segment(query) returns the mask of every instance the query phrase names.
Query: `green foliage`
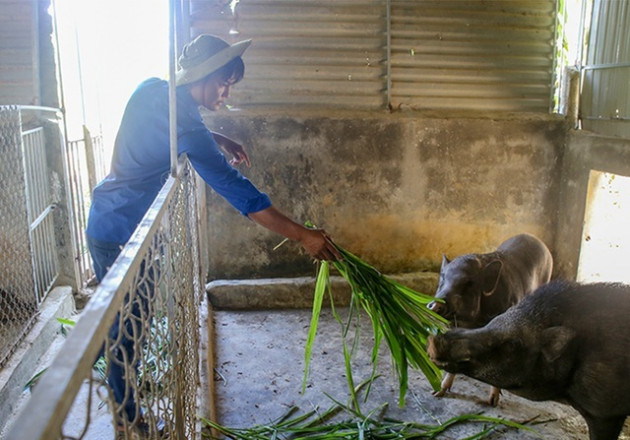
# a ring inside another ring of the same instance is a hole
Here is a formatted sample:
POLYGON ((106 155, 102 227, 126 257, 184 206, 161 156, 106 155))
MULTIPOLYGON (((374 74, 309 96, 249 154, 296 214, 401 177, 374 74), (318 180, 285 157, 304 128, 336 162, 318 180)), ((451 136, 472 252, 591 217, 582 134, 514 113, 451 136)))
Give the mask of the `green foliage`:
POLYGON ((162 392, 167 383, 171 380, 172 362, 173 351, 168 315, 159 314, 151 320, 150 335, 144 343, 143 352, 138 368, 138 381, 144 396, 148 397, 153 392, 158 394, 162 392))
MULTIPOLYGON (((143 391, 147 393, 151 391, 151 385, 156 391, 161 391, 168 379, 166 376, 171 370, 172 359, 169 351, 171 348, 171 343, 169 335, 169 324, 167 316, 158 316, 152 321, 150 342, 145 344, 143 361, 140 365, 138 375, 138 381, 146 386, 143 391)), ((97 373, 100 380, 104 381, 107 375, 108 366, 105 356, 100 356, 93 365, 93 370, 97 373)), ((36 385, 43 374, 47 371, 48 366, 31 377, 24 386, 24 390, 29 390, 36 385)), ((61 325, 61 333, 67 337, 67 327, 74 327, 76 322, 72 320, 63 318, 56 318, 61 325)))
MULTIPOLYGON (((93 367, 94 371, 96 371, 101 379, 104 379, 106 374, 106 364, 105 359, 102 355, 95 363, 93 367)), ((24 390, 31 390, 37 383, 42 376, 48 369, 48 366, 35 374, 28 380, 24 387, 24 390)), ((61 333, 64 337, 67 336, 67 327, 73 327, 76 325, 76 321, 64 318, 57 317, 56 319, 61 325, 61 333)))
POLYGON ((271 423, 247 428, 230 428, 201 417, 202 423, 209 429, 210 433, 204 433, 204 437, 216 440, 226 438, 237 440, 300 440, 304 439, 317 440, 332 440, 339 439, 350 440, 363 439, 367 440, 412 439, 433 439, 457 425, 464 423, 473 423, 482 425, 482 430, 462 440, 476 440, 485 438, 500 427, 525 430, 540 438, 538 433, 525 425, 503 419, 485 416, 480 414, 466 414, 454 417, 444 422, 433 425, 402 421, 385 417, 386 405, 378 407, 366 416, 362 416, 350 407, 332 399, 335 404, 321 414, 317 409, 301 415, 294 415, 300 409, 294 405, 283 416, 271 423), (341 413, 346 413, 347 419, 336 422, 330 420, 341 413))
POLYGON ((319 270, 315 290, 312 311, 312 316, 309 331, 305 348, 305 372, 302 387, 302 392, 304 392, 306 385, 307 373, 310 363, 312 347, 316 334, 317 327, 323 299, 326 288, 329 284, 329 265, 327 261, 322 261, 319 270))
MULTIPOLYGON (((449 322, 426 307, 434 298, 411 289, 385 276, 353 254, 337 246, 343 257, 342 261, 321 262, 316 285, 311 323, 305 351, 306 364, 304 384, 306 380, 312 345, 315 335, 324 292, 329 285, 329 264, 333 265, 337 270, 350 284, 352 292, 350 316, 346 324, 342 324, 344 337, 344 353, 346 360, 346 369, 349 370, 349 351, 345 343, 345 337, 351 326, 353 317, 358 319, 358 314, 353 311, 363 309, 369 316, 372 326, 374 342, 372 361, 375 370, 381 341, 385 339, 390 351, 399 381, 399 404, 403 407, 408 385, 408 367, 420 369, 436 391, 440 388, 441 372, 430 360, 426 352, 427 336, 446 330, 449 322)), ((349 389, 353 389, 351 371, 348 371, 349 389)), ((340 318, 335 314, 340 323, 340 318)))
POLYGON ((64 337, 67 336, 68 331, 66 327, 74 327, 77 323, 73 320, 62 318, 56 317, 57 321, 61 324, 61 333, 64 337))

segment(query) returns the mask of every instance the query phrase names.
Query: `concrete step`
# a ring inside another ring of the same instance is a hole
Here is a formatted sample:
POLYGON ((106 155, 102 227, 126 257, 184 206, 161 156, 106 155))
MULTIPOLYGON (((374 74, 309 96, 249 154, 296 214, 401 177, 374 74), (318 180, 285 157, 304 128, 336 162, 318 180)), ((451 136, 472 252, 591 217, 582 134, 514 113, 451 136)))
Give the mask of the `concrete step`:
MULTIPOLYGON (((211 304, 215 309, 281 309, 310 308, 312 304, 316 278, 312 277, 298 277, 294 278, 252 279, 240 280, 217 280, 206 284, 206 291, 211 304)), ((432 272, 415 272, 403 274, 387 275, 393 280, 422 293, 433 295, 437 287, 439 274, 432 272)), ((349 285, 342 276, 330 276, 330 282, 335 304, 341 306, 348 305, 351 293, 349 285)), ((328 306, 328 301, 324 301, 324 306, 328 306)))

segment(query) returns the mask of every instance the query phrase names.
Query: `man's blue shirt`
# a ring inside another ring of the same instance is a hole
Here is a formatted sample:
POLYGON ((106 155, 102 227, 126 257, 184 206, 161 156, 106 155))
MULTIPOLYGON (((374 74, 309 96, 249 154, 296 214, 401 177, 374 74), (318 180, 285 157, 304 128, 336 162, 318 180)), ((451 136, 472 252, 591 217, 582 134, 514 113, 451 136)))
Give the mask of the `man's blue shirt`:
MULTIPOLYGON (((115 142, 110 174, 94 188, 86 235, 101 241, 123 244, 127 242, 168 177, 170 170, 168 83, 155 77, 143 82, 132 95, 125 110, 115 142)), ((213 189, 244 215, 268 208, 271 204, 269 197, 257 189, 252 183, 229 164, 210 132, 203 123, 197 104, 184 86, 177 89, 177 120, 178 154, 186 153, 194 168, 213 189)))

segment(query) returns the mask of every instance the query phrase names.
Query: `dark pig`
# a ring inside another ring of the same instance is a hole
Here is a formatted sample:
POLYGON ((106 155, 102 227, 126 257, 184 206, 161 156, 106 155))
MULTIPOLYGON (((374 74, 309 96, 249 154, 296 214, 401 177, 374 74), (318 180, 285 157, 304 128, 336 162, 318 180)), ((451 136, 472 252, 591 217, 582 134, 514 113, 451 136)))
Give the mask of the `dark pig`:
POLYGON ((427 348, 429 356, 436 365, 451 373, 464 374, 528 399, 537 401, 552 400, 566 403, 574 407, 587 421, 590 440, 613 440, 618 438, 630 409, 630 285, 600 283, 584 284, 555 281, 541 287, 503 314, 498 316, 485 326, 478 329, 453 329, 444 334, 429 338, 427 348))
POLYGON ((505 311, 539 286, 549 281, 552 273, 553 263, 551 253, 542 241, 530 234, 519 234, 504 241, 494 252, 483 254, 468 254, 460 256, 451 261, 443 255, 438 287, 435 296, 445 301, 429 303, 429 308, 454 322, 457 327, 476 328, 487 324, 491 319, 505 311))
MULTIPOLYGON (((468 254, 457 257, 451 261, 443 255, 438 287, 435 296, 444 302, 431 302, 428 307, 451 321, 455 327, 476 328, 483 326, 496 316, 504 312, 538 287, 551 279, 553 264, 551 253, 542 241, 530 234, 519 234, 504 241, 494 252, 483 254, 468 254)), ((443 379, 441 387, 434 395, 442 396, 452 387, 454 375, 446 373, 443 379)), ((487 402, 495 407, 499 400, 500 389, 492 387, 487 402)))

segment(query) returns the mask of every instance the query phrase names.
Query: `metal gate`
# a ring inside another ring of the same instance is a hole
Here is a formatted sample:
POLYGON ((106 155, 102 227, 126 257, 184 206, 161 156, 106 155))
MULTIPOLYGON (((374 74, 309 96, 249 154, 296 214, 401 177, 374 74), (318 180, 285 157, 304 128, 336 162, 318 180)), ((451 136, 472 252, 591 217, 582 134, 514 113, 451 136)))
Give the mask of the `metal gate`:
POLYGON ((35 115, 45 113, 46 124, 55 126, 57 130, 51 130, 48 136, 60 133, 56 109, 35 108, 31 109, 14 106, 0 106, 0 155, 4 158, 0 164, 0 330, 0 367, 4 363, 34 321, 40 304, 59 276, 59 263, 54 213, 63 192, 59 174, 52 172, 47 159, 47 130, 35 115))
POLYGON ((53 285, 58 275, 58 258, 55 240, 53 212, 55 205, 51 193, 51 189, 48 179, 44 133, 43 126, 22 132, 23 156, 26 185, 24 189, 26 197, 28 221, 29 225, 29 238, 31 249, 35 293, 38 303, 42 301, 45 295, 53 285))

